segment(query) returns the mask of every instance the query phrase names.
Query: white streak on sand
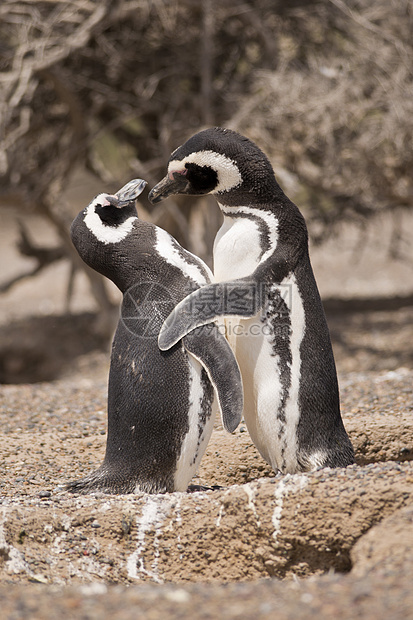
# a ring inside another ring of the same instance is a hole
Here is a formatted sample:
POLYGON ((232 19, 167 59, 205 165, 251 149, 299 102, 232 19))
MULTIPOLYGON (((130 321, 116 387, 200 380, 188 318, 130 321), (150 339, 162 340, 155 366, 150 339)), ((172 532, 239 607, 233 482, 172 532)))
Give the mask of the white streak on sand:
POLYGON ((286 474, 277 485, 275 491, 275 506, 272 518, 272 522, 274 527, 274 531, 272 535, 276 541, 277 537, 281 530, 281 521, 284 498, 289 494, 298 492, 304 489, 308 483, 308 476, 301 474, 286 474))
POLYGON ((127 558, 127 572, 130 579, 140 579, 142 575, 146 575, 158 583, 163 583, 163 579, 158 575, 159 547, 159 538, 162 531, 161 526, 174 504, 174 500, 166 497, 149 496, 146 501, 141 514, 136 520, 138 530, 137 535, 137 549, 127 558), (142 555, 146 546, 145 538, 146 534, 152 529, 156 530, 153 542, 154 556, 150 569, 145 568, 144 561, 142 555))

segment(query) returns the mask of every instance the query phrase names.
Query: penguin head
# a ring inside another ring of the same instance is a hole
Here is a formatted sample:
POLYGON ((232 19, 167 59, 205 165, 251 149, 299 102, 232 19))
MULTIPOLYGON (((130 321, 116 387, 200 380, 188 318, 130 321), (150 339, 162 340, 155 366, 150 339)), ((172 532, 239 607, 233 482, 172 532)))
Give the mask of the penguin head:
POLYGON ((260 202, 274 191, 281 191, 275 179, 273 169, 266 155, 249 139, 231 130, 215 127, 197 133, 172 153, 168 165, 168 174, 149 192, 149 200, 155 204, 172 194, 185 194, 192 195, 215 194, 220 203, 229 204, 243 204, 247 198, 251 202, 260 202))
POLYGON ((80 212, 73 222, 70 230, 72 241, 82 260, 92 268, 113 280, 119 259, 123 260, 127 251, 128 239, 135 230, 135 225, 138 220, 135 204, 136 199, 147 185, 146 181, 139 179, 133 179, 114 195, 103 193, 96 196, 85 209, 80 212))

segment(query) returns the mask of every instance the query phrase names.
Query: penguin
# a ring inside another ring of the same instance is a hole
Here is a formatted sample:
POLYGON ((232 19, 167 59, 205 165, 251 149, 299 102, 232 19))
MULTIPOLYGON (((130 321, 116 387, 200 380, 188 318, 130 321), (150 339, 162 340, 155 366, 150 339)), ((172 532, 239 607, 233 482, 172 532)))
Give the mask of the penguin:
POLYGON ((191 330, 219 317, 224 317, 227 336, 240 366, 244 388, 244 418, 252 440, 263 457, 277 473, 294 473, 326 467, 344 467, 354 462, 354 451, 341 419, 337 375, 327 322, 309 258, 308 235, 305 220, 298 208, 283 192, 277 182, 269 159, 251 140, 231 130, 215 127, 197 133, 171 154, 167 175, 149 193, 150 202, 157 203, 171 194, 214 194, 223 215, 223 222, 214 241, 213 254, 215 282, 199 289, 178 304, 160 331, 159 347, 166 351, 191 330))
POLYGON ((67 485, 68 491, 84 493, 99 491, 107 493, 161 493, 185 490, 196 471, 211 434, 216 411, 213 397, 216 393, 224 427, 231 433, 235 430, 241 418, 243 403, 241 375, 234 355, 226 339, 213 324, 194 330, 164 353, 158 347, 159 330, 168 315, 176 305, 192 291, 211 282, 212 274, 207 266, 198 258, 182 248, 174 238, 162 229, 138 218, 134 201, 147 184, 144 180, 135 179, 113 195, 101 193, 76 217, 71 226, 71 237, 76 250, 87 265, 113 281, 123 294, 120 316, 112 346, 108 388, 108 423, 106 451, 103 463, 96 471, 67 485))

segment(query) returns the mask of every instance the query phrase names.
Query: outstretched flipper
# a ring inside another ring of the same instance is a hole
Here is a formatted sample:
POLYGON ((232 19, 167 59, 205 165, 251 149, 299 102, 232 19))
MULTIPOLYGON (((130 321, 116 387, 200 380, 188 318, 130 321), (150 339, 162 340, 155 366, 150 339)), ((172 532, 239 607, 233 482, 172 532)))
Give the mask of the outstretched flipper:
POLYGON ((183 338, 183 344, 186 350, 194 356, 204 367, 217 394, 224 428, 229 432, 234 432, 241 420, 243 409, 243 391, 242 380, 239 367, 231 348, 224 336, 220 334, 217 326, 211 324, 204 327, 198 327, 183 338))
POLYGON ((196 328, 212 322, 220 316, 234 316, 247 318, 255 315, 263 306, 265 296, 264 283, 258 283, 250 277, 237 280, 211 284, 201 287, 185 298, 177 305, 164 322, 160 331, 158 339, 159 348, 164 351, 168 350, 186 335, 196 328))

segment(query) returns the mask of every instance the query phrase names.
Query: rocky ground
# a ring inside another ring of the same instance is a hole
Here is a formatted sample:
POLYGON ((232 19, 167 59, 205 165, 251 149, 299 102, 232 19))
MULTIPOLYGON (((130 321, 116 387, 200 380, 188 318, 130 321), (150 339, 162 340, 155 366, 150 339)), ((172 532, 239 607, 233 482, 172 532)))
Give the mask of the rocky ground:
MULTIPOLYGON (((217 424, 194 483, 223 487, 218 490, 186 494, 109 496, 105 495, 71 496, 60 485, 98 467, 103 457, 106 438, 106 382, 109 356, 92 338, 93 315, 82 312, 71 318, 62 315, 33 317, 19 305, 16 321, 2 321, 0 352, 0 370, 7 374, 43 367, 43 376, 58 375, 59 379, 0 386, 0 593, 3 617, 11 620, 59 618, 231 618, 332 618, 413 619, 413 563, 411 551, 413 543, 413 307, 377 312, 332 312, 329 316, 339 374, 344 422, 356 449, 357 464, 342 470, 322 470, 308 474, 275 476, 254 448, 244 424, 231 436, 217 424), (20 333, 20 350, 12 346, 20 333), (51 354, 45 347, 45 342, 53 343, 51 354)), ((6 298, 6 314, 12 311, 16 301, 6 298)))

